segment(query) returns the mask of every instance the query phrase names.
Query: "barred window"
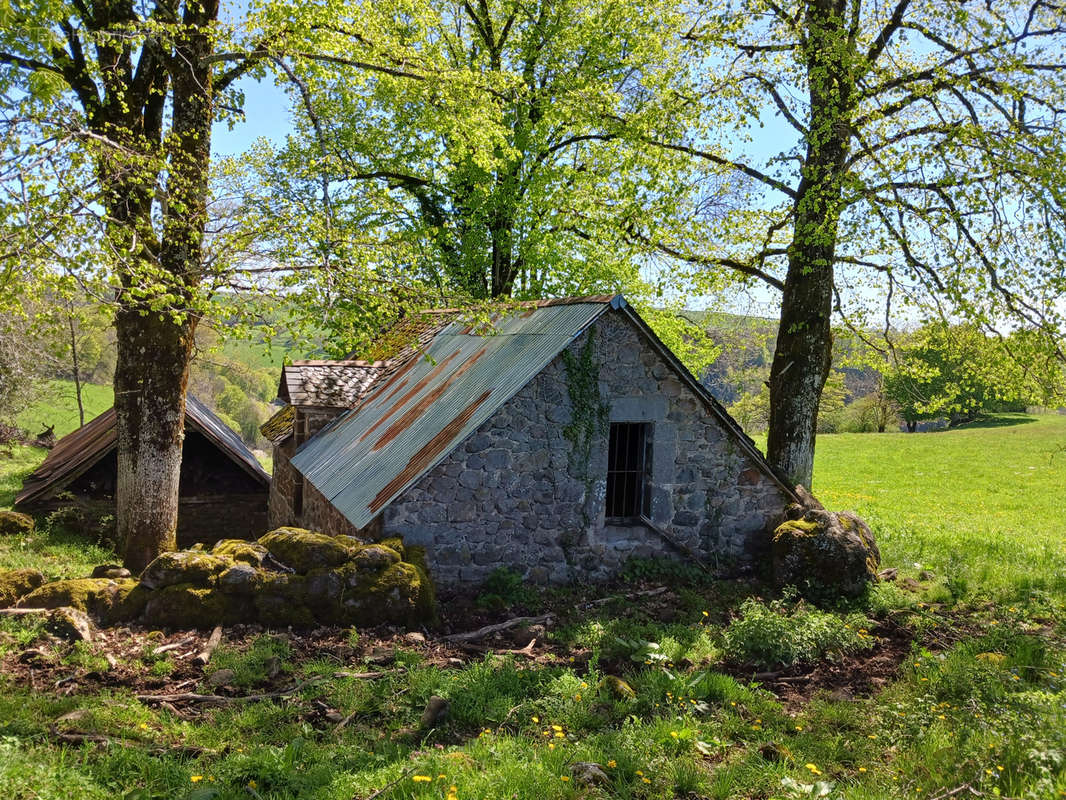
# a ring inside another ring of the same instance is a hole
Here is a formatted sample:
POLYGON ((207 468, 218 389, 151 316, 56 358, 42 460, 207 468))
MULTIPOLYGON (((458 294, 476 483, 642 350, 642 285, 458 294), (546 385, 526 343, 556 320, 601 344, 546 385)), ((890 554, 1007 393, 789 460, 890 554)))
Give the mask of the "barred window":
POLYGON ((606 518, 615 521, 632 521, 647 513, 648 501, 647 495, 649 482, 647 478, 650 468, 651 427, 649 423, 619 423, 610 423, 606 496, 606 518))

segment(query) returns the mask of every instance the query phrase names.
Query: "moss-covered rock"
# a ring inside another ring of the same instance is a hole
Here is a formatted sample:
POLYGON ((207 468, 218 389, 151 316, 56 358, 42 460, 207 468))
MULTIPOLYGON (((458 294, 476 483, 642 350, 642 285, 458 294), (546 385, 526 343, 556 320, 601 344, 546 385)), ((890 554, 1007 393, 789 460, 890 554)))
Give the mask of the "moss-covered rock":
POLYGON ((212 547, 212 554, 227 557, 236 562, 241 562, 255 567, 259 567, 268 554, 268 550, 262 545, 257 542, 237 539, 222 539, 212 547))
POLYGON ((263 575, 263 582, 254 595, 254 606, 259 620, 262 624, 273 627, 308 627, 316 624, 315 616, 308 607, 307 576, 275 573, 268 573, 263 575))
POLYGON ((190 549, 186 550, 164 553, 151 562, 141 574, 140 581, 145 588, 154 590, 185 583, 206 587, 213 585, 217 576, 234 565, 234 560, 226 556, 218 555, 190 549))
POLYGON ((239 562, 218 576, 217 584, 218 590, 228 594, 247 595, 252 595, 259 589, 263 581, 263 575, 262 571, 249 564, 243 562, 239 562))
POLYGON ((378 573, 401 561, 401 557, 397 551, 381 543, 361 546, 350 558, 351 563, 360 571, 371 573, 378 573))
POLYGON ((339 566, 347 561, 351 554, 350 548, 335 537, 298 528, 283 527, 269 533, 259 539, 259 543, 265 547, 276 560, 300 573, 306 573, 313 569, 339 566))
POLYGON ((152 591, 146 588, 138 582, 131 581, 123 583, 120 587, 110 608, 101 620, 107 625, 131 622, 139 619, 143 614, 152 591))
POLYGON ((19 607, 32 608, 55 608, 69 606, 88 613, 99 618, 108 618, 113 608, 124 601, 129 593, 137 586, 137 582, 130 579, 121 580, 82 578, 78 579, 63 580, 47 583, 22 598, 19 602, 19 607))
POLYGON ((144 624, 155 627, 183 629, 209 628, 222 622, 231 621, 234 616, 227 602, 227 597, 218 591, 188 583, 167 586, 151 591, 148 596, 142 618, 144 624))
POLYGON ((33 532, 35 526, 34 519, 29 515, 18 512, 7 510, 0 510, 0 536, 4 536, 27 535, 33 532))
POLYGON ((820 509, 810 509, 800 518, 786 521, 775 530, 772 543, 772 560, 774 581, 779 586, 793 585, 810 599, 820 600, 843 596, 856 597, 862 594, 869 583, 876 582, 881 557, 870 528, 861 518, 850 512, 833 513, 820 509))
POLYGON ((385 623, 410 624, 420 621, 419 602, 422 596, 422 576, 418 568, 409 563, 399 562, 389 567, 376 578, 346 589, 341 606, 341 621, 346 624, 371 626, 385 623))
POLYGON ((438 619, 435 586, 432 580, 428 566, 425 548, 420 546, 406 547, 406 561, 411 564, 419 571, 420 579, 420 595, 417 603, 419 616, 427 624, 435 624, 438 619))
POLYGON ((405 552, 406 548, 401 537, 389 537, 381 540, 377 543, 389 548, 399 554, 401 560, 407 560, 405 552))
POLYGON ((31 569, 19 569, 0 572, 0 608, 13 606, 18 600, 44 584, 46 579, 41 572, 31 569))
POLYGON ((60 607, 49 612, 44 628, 50 633, 65 641, 76 642, 91 642, 93 637, 93 628, 91 620, 85 612, 69 607, 60 607))

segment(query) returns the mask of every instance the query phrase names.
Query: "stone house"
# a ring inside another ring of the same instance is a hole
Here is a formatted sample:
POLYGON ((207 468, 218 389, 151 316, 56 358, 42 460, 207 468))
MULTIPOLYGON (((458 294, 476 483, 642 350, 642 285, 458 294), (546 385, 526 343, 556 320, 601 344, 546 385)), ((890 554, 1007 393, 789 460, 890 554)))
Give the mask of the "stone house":
POLYGON ((395 536, 426 548, 428 564, 439 586, 475 585, 500 565, 520 569, 529 580, 551 582, 608 578, 631 556, 683 555, 719 568, 750 563, 769 547, 769 534, 796 496, 772 471, 755 445, 620 295, 526 303, 497 315, 485 331, 472 326, 455 310, 432 313, 408 333, 418 339, 388 361, 298 362, 284 370, 279 394, 286 405, 262 430, 275 444, 269 525, 294 525, 370 539, 395 536))
MULTIPOLYGON (((210 544, 224 537, 258 538, 266 528, 266 502, 269 496, 270 478, 238 435, 192 395, 186 397, 185 433, 179 486, 178 545, 184 548, 197 542, 210 544)), ((15 508, 35 515, 70 507, 79 510, 88 521, 115 515, 114 498, 117 470, 115 413, 113 407, 57 441, 41 465, 23 481, 23 489, 16 495, 15 508)))

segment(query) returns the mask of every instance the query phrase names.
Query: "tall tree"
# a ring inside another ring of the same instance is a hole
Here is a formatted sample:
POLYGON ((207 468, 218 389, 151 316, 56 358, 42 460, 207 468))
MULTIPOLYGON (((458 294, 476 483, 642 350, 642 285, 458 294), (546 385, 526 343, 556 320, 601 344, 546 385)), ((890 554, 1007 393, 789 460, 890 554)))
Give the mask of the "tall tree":
POLYGON ((280 152, 262 154, 272 214, 291 220, 301 236, 282 257, 287 264, 308 258, 307 235, 317 244, 309 257, 348 267, 358 277, 343 288, 366 293, 384 281, 480 299, 614 290, 636 286, 640 278, 631 229, 639 227, 655 237, 660 226, 676 219, 679 200, 687 194, 686 171, 692 169, 683 154, 646 146, 649 139, 673 141, 700 124, 692 84, 680 47, 686 19, 663 0, 616 0, 592 5, 566 0, 385 0, 371 4, 300 7, 301 16, 313 19, 306 48, 323 55, 315 60, 276 60, 291 88, 300 136, 280 152))
POLYGON ((127 0, 18 0, 0 5, 0 97, 2 101, 5 259, 33 265, 39 279, 66 272, 97 291, 106 286, 113 306, 118 352, 114 381, 118 439, 117 526, 127 566, 137 571, 160 552, 174 547, 186 384, 201 300, 199 292, 207 273, 202 255, 207 214, 211 127, 218 114, 219 96, 252 62, 245 60, 231 67, 216 51, 220 36, 217 0, 160 0, 144 3, 127 0))
POLYGON ((720 6, 707 4, 687 37, 702 54, 708 115, 734 124, 706 130, 705 137, 658 145, 688 152, 715 174, 746 188, 750 201, 718 221, 709 241, 693 236, 659 243, 660 249, 699 265, 733 268, 749 282, 761 281, 780 302, 780 322, 770 378, 769 461, 793 482, 810 485, 819 399, 831 362, 831 313, 862 316, 876 296, 886 322, 901 305, 911 314, 961 315, 990 328, 1010 316, 1043 335, 1047 346, 1061 358, 1062 296, 1066 289, 1066 176, 1060 166, 1066 158, 1066 8, 1060 0, 744 0, 720 6), (753 130, 767 124, 782 141, 767 152, 753 145, 753 130))

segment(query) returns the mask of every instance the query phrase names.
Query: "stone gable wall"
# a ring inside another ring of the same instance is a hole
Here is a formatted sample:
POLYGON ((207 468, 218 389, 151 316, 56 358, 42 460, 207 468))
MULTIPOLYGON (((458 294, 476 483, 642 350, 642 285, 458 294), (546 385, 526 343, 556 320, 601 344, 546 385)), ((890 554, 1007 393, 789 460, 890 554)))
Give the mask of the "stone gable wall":
MULTIPOLYGON (((574 420, 567 360, 559 356, 440 463, 384 510, 384 536, 401 535, 407 543, 426 546, 428 563, 438 586, 478 584, 496 567, 515 567, 532 581, 551 582, 607 578, 633 556, 677 556, 676 550, 644 525, 608 526, 604 518, 608 442, 605 428, 596 425, 586 466, 565 431, 574 420)), ((650 518, 712 565, 725 569, 753 560, 767 547, 770 529, 782 520, 789 497, 768 478, 628 320, 616 311, 602 316, 592 329, 592 363, 598 367, 600 397, 607 406, 610 422, 650 422, 652 439, 650 518)), ((580 361, 589 333, 570 344, 571 363, 580 361)), ((589 410, 576 414, 579 420, 591 419, 589 410)))

